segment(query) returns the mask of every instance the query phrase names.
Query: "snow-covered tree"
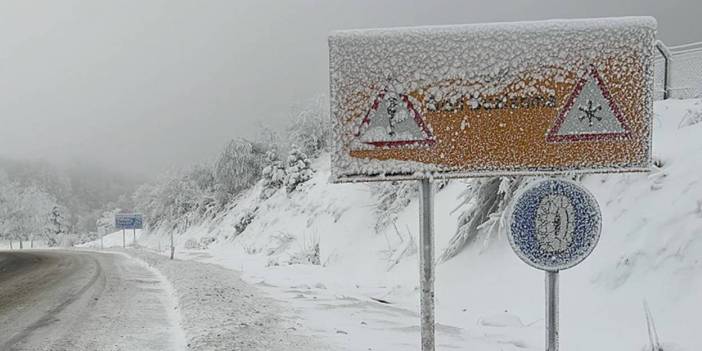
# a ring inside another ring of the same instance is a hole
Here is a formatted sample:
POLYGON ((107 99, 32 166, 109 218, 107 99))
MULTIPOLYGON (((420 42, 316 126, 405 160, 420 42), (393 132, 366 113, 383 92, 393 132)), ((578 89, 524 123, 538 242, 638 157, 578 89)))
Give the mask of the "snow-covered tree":
POLYGON ((487 244, 489 238, 500 230, 504 223, 504 213, 515 192, 526 183, 523 177, 512 178, 508 177, 495 177, 491 178, 479 178, 468 180, 466 190, 459 196, 463 198, 462 207, 463 211, 458 220, 458 225, 455 233, 451 238, 448 245, 439 258, 439 262, 444 262, 457 255, 461 250, 474 241, 481 233, 485 234, 483 244, 487 244))
POLYGON ((308 157, 297 145, 293 144, 287 160, 287 166, 285 170, 285 180, 284 182, 288 193, 293 191, 301 184, 312 178, 313 172, 311 168, 311 163, 308 157))
POLYGON ((174 228, 184 228, 187 224, 192 223, 216 213, 217 208, 215 196, 219 184, 215 180, 212 168, 206 165, 199 165, 183 171, 170 173, 159 178, 154 183, 141 185, 133 194, 134 209, 144 214, 146 227, 153 228, 164 225, 174 228))
POLYGON ((0 157, 0 170, 10 182, 16 183, 19 188, 25 188, 34 187, 51 196, 59 204, 65 208, 64 215, 68 222, 70 230, 76 229, 81 232, 94 231, 96 221, 102 211, 117 207, 127 208, 132 206, 123 206, 122 199, 118 199, 122 194, 125 200, 129 199, 128 195, 132 193, 143 180, 138 177, 124 175, 113 170, 83 163, 69 163, 58 167, 46 161, 40 160, 23 160, 7 159, 0 157))
POLYGON ((26 232, 24 236, 30 240, 30 246, 34 247, 34 240, 40 238, 45 238, 47 223, 48 223, 50 214, 57 205, 55 199, 49 194, 35 187, 24 188, 22 195, 22 209, 25 213, 24 218, 26 221, 26 225, 24 225, 26 232))
POLYGON ((0 176, 0 238, 10 240, 11 244, 15 240, 19 241, 19 248, 24 248, 24 241, 30 240, 32 247, 33 241, 37 235, 41 236, 50 211, 55 202, 53 197, 41 189, 35 186, 24 186, 15 182, 10 182, 5 176, 0 176))
POLYGON ((412 200, 417 198, 418 188, 416 182, 379 182, 368 184, 372 192, 378 200, 377 204, 373 207, 377 220, 375 226, 376 233, 379 233, 397 220, 399 213, 405 209, 410 204, 412 200))
POLYGON ((69 225, 66 219, 64 213, 66 211, 59 206, 54 206, 49 214, 49 220, 46 228, 47 240, 47 245, 52 246, 58 246, 62 239, 62 236, 68 233, 68 227, 69 225))
POLYGON ((266 165, 262 171, 262 183, 263 188, 260 195, 260 199, 266 199, 273 195, 277 190, 283 186, 286 177, 285 166, 278 156, 277 152, 271 150, 266 153, 266 165))
POLYGON ((217 184, 217 191, 221 200, 228 201, 231 197, 248 188, 260 179, 265 153, 264 146, 244 140, 233 140, 228 144, 220 155, 215 164, 214 171, 214 177, 217 184))
POLYGON ((319 96, 304 105, 292 119, 287 129, 288 133, 288 143, 299 146, 302 152, 312 157, 317 157, 319 153, 327 147, 330 134, 329 118, 328 113, 328 100, 326 96, 319 96))
POLYGON ((96 223, 97 233, 109 233, 115 231, 115 215, 122 211, 118 208, 106 211, 103 211, 98 219, 97 219, 96 223))
POLYGON ((12 249, 12 243, 16 238, 16 232, 17 208, 20 201, 20 193, 18 185, 8 181, 6 177, 2 177, 0 180, 0 236, 2 239, 10 241, 10 246, 12 249))

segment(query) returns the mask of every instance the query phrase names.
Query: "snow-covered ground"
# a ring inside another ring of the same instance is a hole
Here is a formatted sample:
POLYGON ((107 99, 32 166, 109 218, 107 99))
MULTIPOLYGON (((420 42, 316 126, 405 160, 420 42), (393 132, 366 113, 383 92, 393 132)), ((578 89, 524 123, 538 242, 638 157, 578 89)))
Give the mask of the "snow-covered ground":
MULTIPOLYGON (((416 198, 398 214, 397 223, 375 233, 377 197, 371 184, 329 184, 329 155, 324 155, 314 162, 315 176, 291 195, 280 190, 267 200, 260 200, 260 183, 246 194, 227 215, 192 227, 176 235, 177 257, 214 263, 243 272, 243 277, 278 299, 288 302, 315 336, 323 337, 335 350, 416 350, 419 341, 418 318, 418 257, 415 250, 418 230, 418 211, 416 198), (243 217, 249 224, 237 235, 243 217), (319 244, 319 265, 312 265, 319 244)), ((655 103, 654 154, 658 168, 649 174, 588 175, 583 181, 602 205, 603 235, 593 254, 579 266, 561 273, 561 347, 565 350, 643 350, 649 342, 643 305, 649 304, 664 350, 693 351, 702 350, 699 327, 702 314, 702 181, 702 100, 671 100, 655 103)), ((543 350, 544 333, 544 274, 523 264, 511 250, 503 234, 473 243, 454 258, 437 266, 437 325, 438 349, 521 350, 543 350)), ((454 180, 436 194, 436 253, 442 252, 455 232, 464 182, 454 180)), ((137 233, 138 243, 167 254, 168 231, 137 233)), ((121 232, 105 237, 105 246, 121 246, 121 232)))
POLYGON ((149 267, 162 273, 171 283, 172 294, 178 299, 178 314, 187 339, 187 349, 192 350, 220 350, 273 351, 299 350, 304 351, 327 349, 312 338, 306 336, 307 332, 304 323, 284 309, 275 301, 263 295, 255 288, 241 281, 238 273, 215 265, 188 261, 170 260, 166 257, 141 250, 129 250, 128 254, 146 263, 149 267))

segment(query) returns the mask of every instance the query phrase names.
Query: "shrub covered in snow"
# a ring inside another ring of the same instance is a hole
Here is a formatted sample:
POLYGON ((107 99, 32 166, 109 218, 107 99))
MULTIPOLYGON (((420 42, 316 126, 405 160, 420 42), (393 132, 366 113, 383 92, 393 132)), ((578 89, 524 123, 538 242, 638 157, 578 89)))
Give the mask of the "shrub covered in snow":
POLYGON ((684 116, 681 120, 679 124, 679 128, 691 126, 702 122, 702 109, 698 108, 702 105, 702 101, 697 100, 691 108, 688 108, 684 116))
POLYGON ((286 176, 284 163, 280 160, 279 160, 277 152, 271 150, 266 153, 265 163, 266 165, 262 171, 262 190, 260 196, 261 199, 266 199, 273 195, 273 193, 283 186, 286 176))
POLYGON ((504 222, 503 216, 515 191, 526 182, 523 177, 493 177, 491 178, 476 178, 467 181, 467 189, 461 194, 463 211, 458 220, 457 228, 448 245, 439 258, 439 262, 445 262, 459 253, 469 244, 475 240, 480 233, 484 232, 486 241, 493 234, 499 231, 504 222))
POLYGON ((251 222, 254 220, 255 216, 256 209, 250 211, 248 211, 243 214, 239 220, 234 226, 235 231, 237 235, 243 233, 251 222))
POLYGON ((290 257, 289 264, 302 264, 321 265, 320 253, 320 249, 319 242, 315 242, 309 247, 303 250, 298 252, 290 257))
POLYGON ((375 224, 375 230, 378 234, 397 220, 398 214, 408 206, 412 200, 417 197, 418 191, 417 182, 400 182, 394 181, 392 182, 381 182, 369 184, 370 188, 377 198, 378 202, 375 207, 375 211, 377 216, 377 220, 375 224))
POLYGON ((300 148, 295 145, 293 145, 287 160, 287 166, 285 170, 286 175, 285 178, 285 184, 287 192, 289 193, 293 191, 301 184, 312 178, 313 172, 311 168, 311 163, 308 157, 300 148))
POLYGON ((188 239, 184 244, 185 249, 203 250, 207 249, 211 243, 215 242, 215 238, 209 236, 205 236, 200 238, 200 240, 192 239, 188 239))

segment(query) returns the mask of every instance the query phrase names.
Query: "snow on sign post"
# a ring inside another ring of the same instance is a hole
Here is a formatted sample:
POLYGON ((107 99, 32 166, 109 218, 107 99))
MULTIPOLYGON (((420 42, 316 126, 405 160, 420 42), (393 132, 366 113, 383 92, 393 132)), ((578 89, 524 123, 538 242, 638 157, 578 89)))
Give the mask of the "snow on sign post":
POLYGON ((386 29, 335 31, 329 39, 331 117, 333 125, 332 182, 343 182, 421 179, 421 231, 422 338, 423 350, 433 350, 433 267, 431 178, 456 177, 647 171, 651 163, 651 131, 653 92, 653 61, 656 21, 649 17, 614 18, 386 29))

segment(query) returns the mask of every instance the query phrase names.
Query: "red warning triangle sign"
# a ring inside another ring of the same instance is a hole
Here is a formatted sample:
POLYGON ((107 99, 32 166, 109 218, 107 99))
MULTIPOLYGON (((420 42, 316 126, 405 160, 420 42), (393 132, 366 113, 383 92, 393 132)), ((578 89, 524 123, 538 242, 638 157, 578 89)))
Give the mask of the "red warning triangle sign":
POLYGON ((356 140, 364 144, 382 148, 414 146, 431 146, 436 142, 432 133, 415 107, 409 96, 391 91, 386 88, 381 91, 375 99, 370 109, 366 114, 355 134, 356 140))
POLYGON ((619 140, 630 137, 631 133, 621 112, 596 68, 592 65, 586 74, 579 80, 546 136, 547 142, 564 142, 610 140, 619 140))

